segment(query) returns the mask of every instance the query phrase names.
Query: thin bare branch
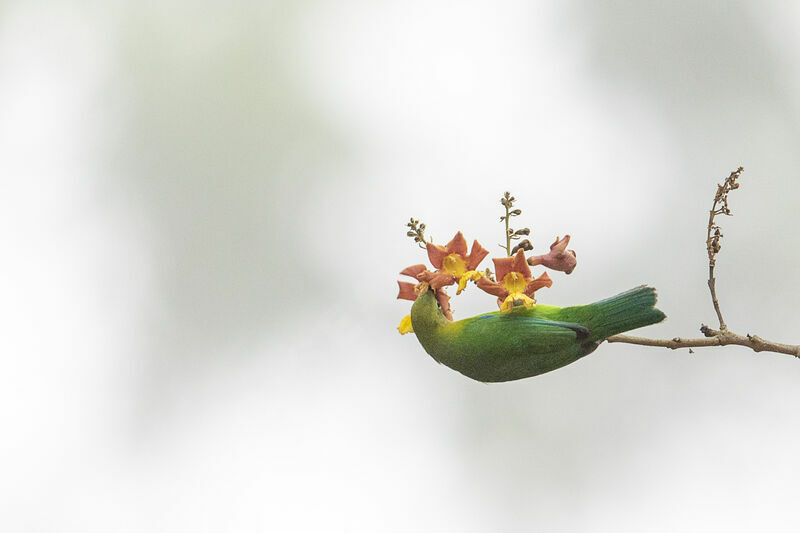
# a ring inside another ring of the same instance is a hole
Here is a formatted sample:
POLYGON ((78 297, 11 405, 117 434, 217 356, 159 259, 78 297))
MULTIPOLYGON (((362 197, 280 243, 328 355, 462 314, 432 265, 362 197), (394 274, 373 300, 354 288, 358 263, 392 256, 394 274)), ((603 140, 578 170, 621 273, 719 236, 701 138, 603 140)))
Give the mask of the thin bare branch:
POLYGON ((715 217, 719 214, 731 215, 731 211, 728 207, 728 193, 733 190, 739 187, 737 180, 743 171, 743 167, 739 167, 738 169, 730 173, 722 185, 718 184, 712 207, 709 213, 709 218, 707 228, 707 240, 706 242, 709 261, 709 274, 708 285, 711 295, 712 303, 718 318, 720 330, 726 331, 727 327, 723 319, 716 291, 714 272, 716 256, 721 247, 720 241, 723 236, 721 232, 720 226, 715 223, 715 217))
POLYGON ((758 352, 764 351, 792 355, 800 359, 800 345, 789 345, 766 340, 753 334, 741 335, 725 330, 715 330, 704 325, 700 329, 706 337, 702 338, 683 338, 677 337, 670 339, 653 339, 624 335, 615 335, 605 340, 610 343, 624 343, 673 349, 734 345, 744 346, 758 352))

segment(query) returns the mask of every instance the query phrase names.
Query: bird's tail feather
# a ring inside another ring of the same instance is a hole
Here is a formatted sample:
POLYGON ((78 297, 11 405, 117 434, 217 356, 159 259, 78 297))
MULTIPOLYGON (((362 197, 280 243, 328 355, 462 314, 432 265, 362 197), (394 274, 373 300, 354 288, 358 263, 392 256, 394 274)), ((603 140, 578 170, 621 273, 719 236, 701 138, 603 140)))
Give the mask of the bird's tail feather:
POLYGON ((614 296, 587 306, 592 311, 587 320, 590 330, 589 340, 598 341, 620 333, 660 322, 667 316, 655 307, 656 301, 656 292, 654 288, 645 286, 640 286, 614 296))

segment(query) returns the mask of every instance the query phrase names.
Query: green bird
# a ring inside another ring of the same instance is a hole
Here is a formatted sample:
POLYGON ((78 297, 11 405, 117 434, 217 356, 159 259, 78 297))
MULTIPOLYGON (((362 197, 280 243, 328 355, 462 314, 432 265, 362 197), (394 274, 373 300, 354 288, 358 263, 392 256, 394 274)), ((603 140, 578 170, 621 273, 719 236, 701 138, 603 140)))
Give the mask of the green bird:
POLYGON ((516 305, 508 312, 492 312, 453 322, 445 318, 433 291, 429 290, 417 298, 412 307, 410 317, 413 331, 424 348, 435 360, 473 379, 483 382, 503 382, 531 377, 563 367, 593 352, 603 340, 613 335, 660 322, 666 315, 656 307, 656 290, 650 287, 641 286, 593 304, 563 308, 538 304, 534 306, 516 305))

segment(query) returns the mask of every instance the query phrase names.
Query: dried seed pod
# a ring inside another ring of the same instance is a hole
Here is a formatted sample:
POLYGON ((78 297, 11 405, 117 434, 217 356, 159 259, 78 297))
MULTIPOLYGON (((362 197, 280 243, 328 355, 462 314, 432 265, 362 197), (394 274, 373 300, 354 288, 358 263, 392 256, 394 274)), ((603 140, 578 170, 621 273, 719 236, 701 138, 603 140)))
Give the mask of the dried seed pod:
POLYGON ((533 247, 531 243, 527 238, 516 245, 512 250, 512 255, 516 253, 517 251, 521 249, 527 251, 529 251, 533 249, 533 247))

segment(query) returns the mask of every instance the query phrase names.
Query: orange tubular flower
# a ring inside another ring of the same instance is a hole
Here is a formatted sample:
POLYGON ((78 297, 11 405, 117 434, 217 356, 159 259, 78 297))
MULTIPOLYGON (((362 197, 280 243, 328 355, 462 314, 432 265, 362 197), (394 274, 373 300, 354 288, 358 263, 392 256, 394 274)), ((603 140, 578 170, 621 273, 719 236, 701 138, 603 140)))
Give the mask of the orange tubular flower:
POLYGON ((533 298, 535 291, 543 287, 552 287, 552 281, 546 272, 536 278, 532 278, 531 271, 525 258, 523 250, 519 250, 515 256, 500 258, 493 258, 496 273, 497 283, 485 278, 479 279, 477 283, 478 287, 488 293, 498 297, 498 304, 502 312, 511 311, 516 301, 522 301, 526 307, 532 307, 536 304, 533 298))
MULTIPOLYGON (((484 274, 474 270, 489 253, 475 240, 468 255, 467 242, 459 231, 445 247, 427 243, 428 256, 431 263, 437 270, 433 272, 429 271, 423 264, 414 265, 405 269, 400 273, 416 279, 420 284, 415 284, 408 282, 398 281, 399 290, 398 299, 416 300, 419 293, 429 289, 433 290, 446 319, 453 320, 452 313, 449 303, 449 297, 443 289, 447 286, 458 284, 457 294, 461 293, 469 280, 480 280, 484 274)), ((413 332, 409 317, 405 317, 398 328, 401 333, 413 332)))
POLYGON ((577 263, 576 254, 573 250, 565 250, 570 240, 570 235, 565 235, 564 240, 557 237, 555 242, 550 247, 551 251, 547 254, 528 258, 528 262, 531 266, 542 265, 548 268, 570 274, 574 269, 577 263))
POLYGON ((450 242, 444 247, 431 243, 427 243, 428 256, 431 263, 438 271, 429 274, 423 281, 428 281, 433 289, 438 289, 442 287, 458 283, 457 295, 461 293, 470 279, 478 280, 484 274, 474 270, 489 253, 475 239, 469 254, 467 254, 467 244, 461 232, 458 232, 450 242))

